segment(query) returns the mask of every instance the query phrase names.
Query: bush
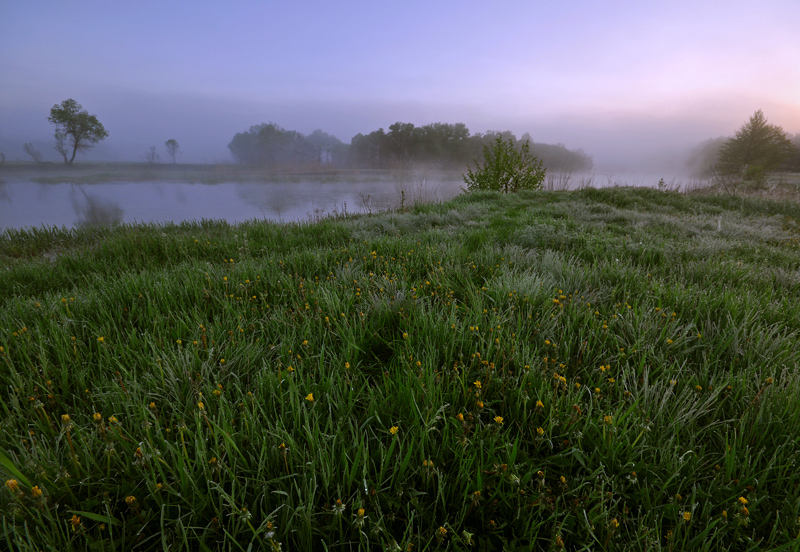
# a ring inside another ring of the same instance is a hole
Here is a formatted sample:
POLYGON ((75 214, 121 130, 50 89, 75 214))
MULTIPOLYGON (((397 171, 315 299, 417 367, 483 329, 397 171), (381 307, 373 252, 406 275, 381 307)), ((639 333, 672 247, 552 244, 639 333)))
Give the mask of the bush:
POLYGON ((528 140, 523 142, 518 150, 511 140, 504 141, 501 137, 497 137, 494 143, 483 147, 484 161, 483 167, 475 160, 475 171, 468 167, 468 171, 464 178, 468 191, 488 190, 497 191, 504 193, 540 189, 545 178, 546 169, 542 167, 542 162, 530 153, 528 140))

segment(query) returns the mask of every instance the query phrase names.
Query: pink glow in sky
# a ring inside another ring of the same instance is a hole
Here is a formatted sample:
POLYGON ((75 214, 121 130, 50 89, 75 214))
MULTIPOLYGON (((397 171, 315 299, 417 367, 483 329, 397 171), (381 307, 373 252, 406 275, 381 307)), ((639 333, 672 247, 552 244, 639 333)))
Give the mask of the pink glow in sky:
POLYGON ((800 130, 800 0, 724 1, 613 1, 373 2, 295 2, 3 2, 0 6, 0 150, 13 159, 26 141, 48 141, 53 133, 46 119, 50 106, 72 96, 99 117, 111 134, 101 150, 110 158, 136 160, 147 147, 173 137, 181 143, 185 161, 228 160, 226 145, 235 133, 269 120, 307 134, 319 127, 345 140, 394 123, 464 122, 473 132, 499 128, 531 133, 534 140, 585 148, 599 163, 678 151, 710 137, 732 134, 757 108, 792 135, 800 130))

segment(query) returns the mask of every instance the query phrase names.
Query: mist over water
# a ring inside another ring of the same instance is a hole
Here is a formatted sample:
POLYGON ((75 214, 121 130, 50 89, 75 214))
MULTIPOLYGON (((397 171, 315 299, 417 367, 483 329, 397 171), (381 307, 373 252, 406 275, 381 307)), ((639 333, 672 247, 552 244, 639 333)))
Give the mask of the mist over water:
MULTIPOLYGON (((327 216, 378 212, 418 203, 445 201, 463 192, 465 183, 458 177, 429 177, 423 174, 394 181, 356 182, 226 182, 211 184, 151 181, 84 184, 66 183, 39 183, 23 179, 0 182, 0 230, 42 226, 67 228, 125 223, 164 223, 213 219, 236 223, 255 219, 276 222, 312 221, 327 216)), ((699 181, 655 173, 552 173, 548 174, 544 184, 545 190, 572 190, 588 187, 634 186, 659 187, 676 190, 699 186, 699 181)))
POLYGON ((219 219, 234 223, 255 219, 282 222, 308 221, 331 215, 376 212, 400 206, 404 200, 408 206, 416 201, 433 201, 446 200, 460 193, 463 182, 454 180, 433 182, 420 182, 403 186, 393 182, 335 182, 331 183, 309 182, 276 182, 203 184, 174 182, 129 182, 90 184, 42 184, 26 181, 0 183, 0 229, 42 226, 74 227, 141 222, 177 222, 207 219, 219 219))

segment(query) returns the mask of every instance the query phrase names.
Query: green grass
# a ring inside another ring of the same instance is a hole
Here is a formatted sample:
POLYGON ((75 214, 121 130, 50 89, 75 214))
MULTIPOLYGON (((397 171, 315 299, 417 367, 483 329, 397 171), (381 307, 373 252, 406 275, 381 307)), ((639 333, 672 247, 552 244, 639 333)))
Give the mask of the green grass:
POLYGON ((390 550, 792 550, 800 549, 800 379, 800 204, 759 199, 616 188, 573 192, 476 193, 402 212, 322 220, 315 224, 200 224, 124 226, 107 229, 5 231, 0 237, 0 469, 9 483, 0 492, 3 537, 13 550, 390 550))

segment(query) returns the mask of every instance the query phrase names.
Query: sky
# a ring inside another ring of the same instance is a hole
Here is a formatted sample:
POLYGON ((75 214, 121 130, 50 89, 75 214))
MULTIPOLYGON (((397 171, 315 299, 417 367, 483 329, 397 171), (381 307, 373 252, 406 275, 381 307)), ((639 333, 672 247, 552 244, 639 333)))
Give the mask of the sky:
POLYGON ((231 162, 227 145, 235 134, 266 121, 307 134, 319 128, 348 143, 356 133, 367 133, 398 121, 422 125, 437 122, 464 122, 472 132, 509 129, 520 135, 528 131, 536 142, 557 143, 592 154, 598 168, 636 169, 650 165, 680 164, 684 152, 704 139, 733 134, 757 109, 790 134, 800 133, 800 0, 545 1, 325 1, 149 2, 0 0, 0 150, 8 159, 23 158, 22 143, 31 142, 55 160, 52 126, 46 121, 51 106, 72 97, 103 123, 110 137, 80 159, 139 161, 151 145, 163 150, 164 141, 174 137, 181 145, 182 162, 231 162))

